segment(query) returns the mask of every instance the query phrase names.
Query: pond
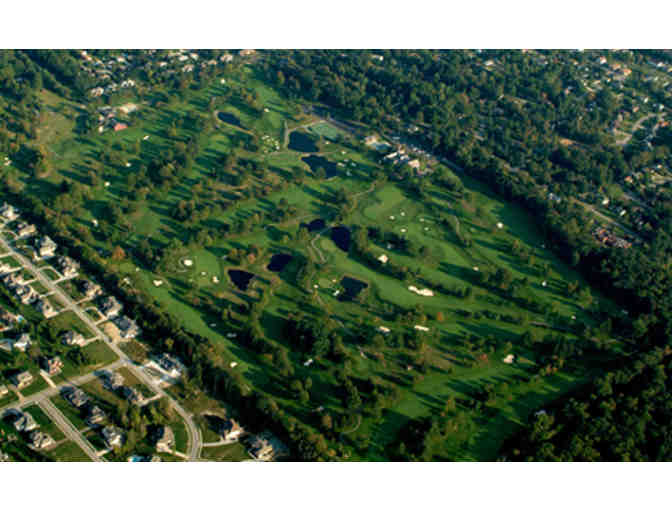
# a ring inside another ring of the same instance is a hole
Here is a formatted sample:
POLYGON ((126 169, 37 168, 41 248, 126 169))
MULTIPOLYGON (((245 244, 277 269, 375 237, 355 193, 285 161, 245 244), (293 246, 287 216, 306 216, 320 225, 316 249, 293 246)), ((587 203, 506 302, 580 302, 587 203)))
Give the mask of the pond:
POLYGON ((368 287, 368 284, 359 280, 350 277, 344 276, 341 281, 341 285, 344 289, 344 291, 339 298, 342 301, 351 301, 357 297, 361 291, 368 287))
POLYGON ((231 269, 233 270, 228 270, 228 274, 232 282, 242 291, 247 291, 250 281, 256 276, 248 271, 239 270, 231 269))
POLYGON ((273 255, 267 267, 268 270, 274 272, 279 272, 283 270, 286 266, 292 259, 292 255, 283 253, 279 253, 273 255))
POLYGON ((321 156, 311 155, 302 158, 302 162, 303 161, 308 164, 312 172, 316 173, 317 169, 320 168, 324 169, 327 179, 335 176, 339 175, 338 166, 334 163, 321 156))
POLYGON ((234 115, 230 113, 226 112, 218 112, 218 118, 222 121, 229 124, 233 125, 237 127, 242 127, 242 125, 239 119, 234 115))
POLYGON ((350 243, 351 239, 351 234, 350 229, 342 225, 331 228, 331 238, 335 245, 345 252, 349 252, 350 243))
POLYGON ((317 218, 306 224, 302 222, 300 225, 300 228, 303 227, 307 228, 310 233, 323 230, 326 226, 325 220, 321 218, 317 218))
POLYGON ((313 138, 307 134, 299 131, 294 131, 290 133, 289 140, 288 148, 295 151, 300 152, 304 152, 308 153, 312 152, 316 152, 319 150, 313 138))

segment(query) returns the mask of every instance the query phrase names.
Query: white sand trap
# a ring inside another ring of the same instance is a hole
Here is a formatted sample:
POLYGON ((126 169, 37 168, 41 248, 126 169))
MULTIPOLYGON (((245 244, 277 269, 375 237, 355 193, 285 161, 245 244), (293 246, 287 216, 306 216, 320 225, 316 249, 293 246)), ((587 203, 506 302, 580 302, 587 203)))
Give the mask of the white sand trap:
POLYGON ((143 138, 143 140, 148 140, 150 136, 149 135, 145 135, 143 138))
POLYGON ((160 287, 164 282, 161 280, 153 280, 153 283, 155 287, 160 287))
POLYGON ((547 287, 548 283, 547 285, 547 281, 544 281, 540 284, 544 287, 547 287))
POLYGON ((201 276, 206 276, 206 273, 207 272, 203 271, 199 274, 201 274, 201 276))
POLYGON ((106 181, 104 184, 105 187, 108 187, 112 184, 108 181, 106 181))
POLYGON ((513 363, 515 358, 514 354, 508 354, 502 361, 506 364, 511 364, 513 363))
POLYGON ((409 285, 408 290, 422 296, 429 297, 433 297, 434 295, 433 291, 429 289, 418 289, 418 288, 414 286, 410 286, 409 285))
POLYGON ((217 276, 213 276, 212 278, 212 282, 215 283, 219 283, 219 280, 217 276))
POLYGON ((390 220, 394 220, 396 218, 394 216, 390 216, 389 218, 390 220))
POLYGON ((406 233, 407 231, 407 229, 406 228, 402 228, 400 231, 403 233, 406 233))
POLYGON ((182 262, 183 265, 187 267, 189 267, 193 266, 193 260, 189 259, 184 259, 182 262))
POLYGON ((477 272, 479 271, 479 267, 478 266, 474 266, 473 269, 473 270, 477 272))
POLYGON ((405 216, 405 212, 402 211, 400 214, 402 217, 405 216))
POLYGON ((230 364, 230 368, 234 368, 239 364, 236 362, 231 362, 230 364))
POLYGON ((128 168, 131 167, 131 163, 129 162, 130 163, 126 163, 126 167, 128 168))

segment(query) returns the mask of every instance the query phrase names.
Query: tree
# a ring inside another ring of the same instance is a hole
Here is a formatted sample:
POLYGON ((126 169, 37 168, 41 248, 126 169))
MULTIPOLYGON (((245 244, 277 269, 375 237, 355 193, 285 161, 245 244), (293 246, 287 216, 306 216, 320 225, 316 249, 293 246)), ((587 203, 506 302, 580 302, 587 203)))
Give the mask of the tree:
POLYGON ((124 251, 119 245, 115 246, 112 252, 111 259, 116 261, 120 261, 124 259, 126 255, 124 251))

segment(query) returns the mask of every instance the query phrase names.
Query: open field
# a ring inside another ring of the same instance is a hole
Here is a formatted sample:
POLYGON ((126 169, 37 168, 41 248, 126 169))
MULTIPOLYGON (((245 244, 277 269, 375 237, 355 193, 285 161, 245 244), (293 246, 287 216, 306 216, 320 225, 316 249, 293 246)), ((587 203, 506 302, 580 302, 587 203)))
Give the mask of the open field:
POLYGON ((90 458, 86 454, 74 441, 66 441, 49 452, 50 457, 61 462, 90 462, 90 458))

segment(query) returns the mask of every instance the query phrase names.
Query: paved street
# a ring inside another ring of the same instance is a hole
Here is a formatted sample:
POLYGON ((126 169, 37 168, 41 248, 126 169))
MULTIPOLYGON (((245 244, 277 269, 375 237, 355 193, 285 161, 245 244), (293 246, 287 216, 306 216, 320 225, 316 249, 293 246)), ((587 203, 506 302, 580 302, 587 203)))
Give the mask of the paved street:
POLYGON ((100 462, 105 460, 98 456, 95 450, 79 431, 78 432, 66 417, 57 409, 49 399, 43 399, 38 404, 59 428, 65 433, 68 438, 72 440, 95 462, 100 462))

